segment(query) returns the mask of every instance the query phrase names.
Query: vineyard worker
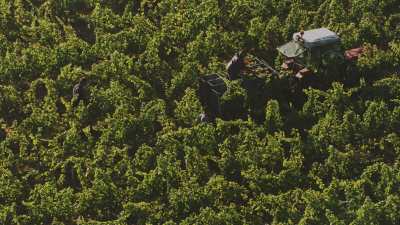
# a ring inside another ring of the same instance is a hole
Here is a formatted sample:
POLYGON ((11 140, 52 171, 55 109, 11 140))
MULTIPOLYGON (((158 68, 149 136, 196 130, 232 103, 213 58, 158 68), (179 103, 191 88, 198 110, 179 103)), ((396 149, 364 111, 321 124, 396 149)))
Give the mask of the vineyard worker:
POLYGON ((214 122, 216 118, 216 114, 215 109, 209 108, 213 106, 206 106, 204 112, 200 114, 197 121, 203 123, 210 123, 214 122))
POLYGON ((73 107, 77 106, 79 104, 80 100, 82 100, 84 99, 85 91, 84 89, 86 84, 87 84, 88 79, 84 77, 80 79, 79 83, 74 86, 73 89, 73 107))
POLYGON ((301 42, 305 43, 304 42, 304 37, 303 39, 304 35, 304 31, 305 30, 301 29, 300 34, 296 35, 296 41, 301 42))
POLYGON ((203 123, 208 123, 212 122, 212 118, 205 113, 201 113, 198 118, 198 122, 203 123))
POLYGON ((245 65, 244 61, 245 53, 244 51, 240 51, 239 53, 235 53, 235 54, 227 65, 226 67, 228 74, 229 81, 230 80, 234 80, 238 79, 239 76, 242 69, 244 69, 245 65))
POLYGON ((43 82, 39 82, 36 86, 35 95, 36 99, 39 99, 37 100, 42 101, 43 99, 47 94, 47 89, 44 83, 43 82))
POLYGON ((6 139, 7 135, 6 131, 2 128, 0 128, 0 141, 4 141, 6 139))

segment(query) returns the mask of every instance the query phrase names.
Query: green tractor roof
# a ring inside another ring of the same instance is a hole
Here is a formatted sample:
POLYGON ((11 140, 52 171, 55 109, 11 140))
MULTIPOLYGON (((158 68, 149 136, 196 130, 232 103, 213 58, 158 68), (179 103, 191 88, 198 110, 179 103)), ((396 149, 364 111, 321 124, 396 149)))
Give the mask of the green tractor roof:
POLYGON ((293 58, 298 56, 307 50, 299 43, 294 41, 291 41, 277 48, 278 51, 286 57, 293 58))

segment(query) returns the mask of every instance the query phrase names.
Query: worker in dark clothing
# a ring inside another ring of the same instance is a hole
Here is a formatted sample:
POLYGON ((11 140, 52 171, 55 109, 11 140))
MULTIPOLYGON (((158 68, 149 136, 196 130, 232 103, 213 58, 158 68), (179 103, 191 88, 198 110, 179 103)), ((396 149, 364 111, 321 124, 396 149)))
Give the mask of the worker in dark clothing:
POLYGON ((4 141, 6 138, 7 137, 7 133, 5 129, 0 128, 0 141, 4 141))
POLYGON ((199 122, 206 123, 213 122, 218 114, 218 112, 219 106, 217 97, 209 94, 203 104, 204 112, 199 115, 198 120, 199 122))
POLYGON ((41 83, 38 83, 36 87, 35 94, 36 99, 39 99, 37 100, 42 101, 43 99, 47 94, 47 92, 48 92, 46 87, 44 83, 43 82, 39 82, 41 83))
POLYGON ((83 100, 85 96, 85 87, 88 81, 87 78, 81 78, 78 84, 75 85, 73 89, 73 107, 77 106, 81 100, 83 100))
POLYGON ((198 122, 205 123, 209 123, 213 121, 213 120, 214 119, 205 113, 201 113, 198 118, 198 122))
POLYGON ((244 57, 245 59, 245 53, 244 51, 240 51, 240 52, 235 54, 227 65, 226 67, 228 74, 229 81, 230 80, 234 80, 238 79, 240 74, 241 70, 245 68, 244 57))

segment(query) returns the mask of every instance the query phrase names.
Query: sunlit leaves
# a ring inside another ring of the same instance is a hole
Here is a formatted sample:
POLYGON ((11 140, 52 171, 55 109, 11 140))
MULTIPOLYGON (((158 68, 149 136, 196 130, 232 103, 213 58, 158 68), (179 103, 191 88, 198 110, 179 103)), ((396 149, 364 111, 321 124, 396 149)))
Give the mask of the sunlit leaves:
POLYGON ((178 102, 177 101, 177 106, 175 110, 175 113, 178 119, 184 124, 189 125, 193 124, 197 120, 199 115, 201 111, 201 106, 199 101, 196 96, 196 92, 192 89, 186 89, 185 94, 182 99, 178 102))
POLYGON ((172 0, 122 0, 114 1, 92 0, 0 0, 0 224, 288 224, 399 224, 399 178, 400 130, 399 33, 399 14, 398 1, 324 0, 313 1, 295 0, 206 0, 202 1, 172 0), (224 75, 226 61, 236 52, 244 48, 279 67, 283 60, 275 48, 291 38, 294 31, 326 27, 340 34, 343 50, 363 46, 365 51, 350 69, 339 69, 347 64, 329 60, 327 75, 310 88, 283 72, 279 78, 254 78, 245 73, 242 80, 226 81, 228 89, 220 99, 221 113, 214 123, 198 123, 198 116, 203 110, 197 95, 198 77, 214 72, 224 75), (89 79, 84 91, 87 95, 73 108, 72 88, 83 78, 89 79), (340 83, 339 76, 354 81, 340 83), (337 73, 349 70, 351 74, 337 73))

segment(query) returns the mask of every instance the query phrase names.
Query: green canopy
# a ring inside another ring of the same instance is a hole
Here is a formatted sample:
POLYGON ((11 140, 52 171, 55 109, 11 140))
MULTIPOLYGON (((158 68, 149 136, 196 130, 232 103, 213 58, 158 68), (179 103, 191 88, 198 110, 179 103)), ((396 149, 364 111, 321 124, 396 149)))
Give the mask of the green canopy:
POLYGON ((297 42, 293 41, 291 41, 277 48, 277 49, 279 52, 287 57, 292 58, 296 57, 300 55, 306 51, 306 50, 302 45, 297 42))

